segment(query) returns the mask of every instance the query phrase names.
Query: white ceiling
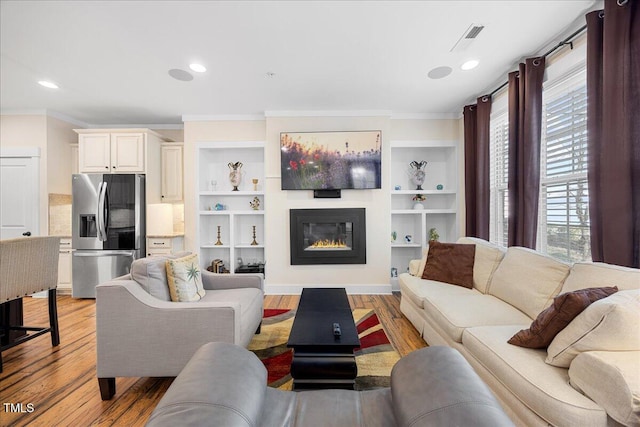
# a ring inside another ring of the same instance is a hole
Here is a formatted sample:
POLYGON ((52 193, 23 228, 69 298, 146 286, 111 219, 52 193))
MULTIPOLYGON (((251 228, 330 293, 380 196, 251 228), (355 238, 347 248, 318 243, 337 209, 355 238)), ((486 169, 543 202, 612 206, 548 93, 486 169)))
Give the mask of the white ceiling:
POLYGON ((459 115, 464 104, 501 83, 518 60, 552 46, 583 23, 585 11, 594 7, 594 0, 542 1, 235 1, 0 1, 0 106, 3 114, 46 110, 91 125, 182 124, 182 116, 264 115, 265 111, 388 111, 395 115, 459 115), (209 70, 186 83, 168 76, 169 69, 187 69, 191 61, 203 63, 209 70), (475 41, 464 52, 449 52, 471 23, 486 26, 475 41), (430 80, 426 73, 438 66, 452 66, 453 72, 443 79, 430 80), (460 71, 460 65, 469 58, 480 59, 480 65, 472 71, 460 71), (60 90, 45 89, 36 82, 45 79, 56 82, 60 90))

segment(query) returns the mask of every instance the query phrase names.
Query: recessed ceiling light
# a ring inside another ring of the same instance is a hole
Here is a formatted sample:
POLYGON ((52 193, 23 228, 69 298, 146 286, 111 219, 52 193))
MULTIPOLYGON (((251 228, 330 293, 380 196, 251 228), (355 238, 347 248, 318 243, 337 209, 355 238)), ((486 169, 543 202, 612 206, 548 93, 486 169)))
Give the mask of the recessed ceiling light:
POLYGON ((265 77, 270 78, 274 78, 276 74, 273 72, 266 72, 265 75, 265 77))
POLYGON ((447 76, 452 72, 452 68, 448 66, 441 66, 433 69, 429 71, 428 76, 429 78, 434 79, 439 79, 443 78, 447 76))
POLYGON ((467 61, 461 65, 461 69, 466 71, 469 70, 470 70, 478 66, 479 62, 478 60, 471 60, 467 61))
POLYGON ((37 82, 42 86, 52 89, 58 89, 59 87, 58 85, 54 83, 49 81, 42 80, 37 82))
POLYGON ((201 73, 206 72, 206 67, 200 64, 194 63, 193 63, 189 65, 189 66, 192 71, 201 73))

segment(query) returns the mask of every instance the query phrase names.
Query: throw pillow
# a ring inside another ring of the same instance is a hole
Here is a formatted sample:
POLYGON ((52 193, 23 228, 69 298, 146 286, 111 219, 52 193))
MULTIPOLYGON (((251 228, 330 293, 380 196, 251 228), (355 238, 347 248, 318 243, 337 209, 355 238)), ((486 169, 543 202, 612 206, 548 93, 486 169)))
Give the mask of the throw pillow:
POLYGON ((433 280, 469 288, 473 288, 473 271, 475 255, 475 245, 471 244, 464 244, 442 243, 435 241, 431 241, 424 271, 422 277, 424 279, 433 280))
POLYGON ((633 351, 640 350, 640 290, 623 290, 617 292, 609 297, 596 301, 590 305, 553 339, 548 348, 546 362, 554 366, 567 368, 578 354, 589 351, 633 351))
POLYGON ((577 316, 587 307, 593 302, 611 295, 618 291, 617 287, 604 287, 600 288, 590 288, 562 294, 554 298, 552 305, 540 313, 531 325, 529 329, 524 329, 515 334, 508 342, 513 345, 529 348, 547 348, 557 334, 562 330, 577 316))
POLYGON ((551 305, 553 298, 559 294, 563 283, 569 273, 570 266, 549 256, 527 248, 513 246, 508 248, 506 255, 495 270, 489 286, 488 293, 508 303, 523 312, 533 320, 545 309, 551 305))
POLYGON ((184 302, 197 301, 204 297, 205 293, 202 282, 197 253, 185 257, 166 261, 167 278, 172 302, 184 302))

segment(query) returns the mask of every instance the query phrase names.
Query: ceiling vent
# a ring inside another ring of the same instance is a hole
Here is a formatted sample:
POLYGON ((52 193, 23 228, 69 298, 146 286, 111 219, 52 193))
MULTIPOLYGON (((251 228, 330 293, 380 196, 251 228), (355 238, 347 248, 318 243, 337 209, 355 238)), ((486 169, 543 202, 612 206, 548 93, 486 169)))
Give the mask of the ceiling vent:
POLYGON ((456 43, 451 50, 451 52, 458 52, 463 51, 469 47, 469 46, 484 28, 484 25, 475 24, 471 24, 456 43))

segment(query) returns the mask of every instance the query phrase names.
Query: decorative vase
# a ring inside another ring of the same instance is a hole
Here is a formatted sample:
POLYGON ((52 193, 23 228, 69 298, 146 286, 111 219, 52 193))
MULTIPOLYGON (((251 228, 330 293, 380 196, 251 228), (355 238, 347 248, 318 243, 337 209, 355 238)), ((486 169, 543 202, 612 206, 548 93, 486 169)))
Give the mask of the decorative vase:
POLYGON ((230 170, 229 177, 230 182, 233 186, 233 191, 239 191, 238 186, 241 180, 241 169, 243 165, 241 162, 237 162, 233 163, 227 163, 230 170))
POLYGON ((426 176, 426 172, 422 169, 427 165, 427 161, 422 161, 418 162, 413 160, 410 164, 411 169, 410 170, 411 181, 417 186, 415 190, 422 190, 422 184, 424 183, 426 176))
POLYGON ((424 209, 424 207, 421 202, 415 202, 413 206, 413 209, 416 210, 420 210, 424 209))

